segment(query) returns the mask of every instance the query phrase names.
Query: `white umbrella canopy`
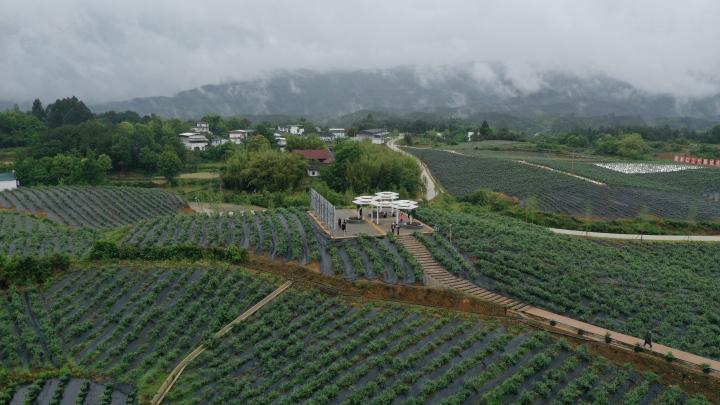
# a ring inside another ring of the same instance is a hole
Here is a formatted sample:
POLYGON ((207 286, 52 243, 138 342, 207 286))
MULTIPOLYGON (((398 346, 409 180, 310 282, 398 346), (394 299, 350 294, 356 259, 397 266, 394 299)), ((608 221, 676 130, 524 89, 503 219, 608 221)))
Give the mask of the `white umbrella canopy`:
POLYGON ((353 201, 354 204, 359 205, 370 205, 376 200, 376 196, 370 196, 366 195, 364 196, 357 196, 353 201))
POLYGON ((386 191, 382 191, 384 192, 379 192, 375 193, 375 196, 383 200, 395 200, 399 198, 399 194, 396 192, 386 191))
POLYGON ((418 208, 418 204, 416 201, 408 200, 396 200, 391 203, 395 208, 403 210, 410 210, 418 208))
POLYGON ((407 200, 396 200, 391 203, 393 207, 397 210, 396 223, 399 223, 399 211, 405 211, 413 210, 419 207, 417 201, 407 200))

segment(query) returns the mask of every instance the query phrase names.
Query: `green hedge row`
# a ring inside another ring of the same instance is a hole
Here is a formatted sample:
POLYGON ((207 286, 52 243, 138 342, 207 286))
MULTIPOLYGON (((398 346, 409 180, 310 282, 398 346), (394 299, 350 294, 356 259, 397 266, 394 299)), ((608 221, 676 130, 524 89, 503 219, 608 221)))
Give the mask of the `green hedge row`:
POLYGON ((0 255, 0 287, 12 284, 43 283, 50 275, 54 271, 64 271, 68 269, 70 265, 70 257, 64 254, 53 254, 51 255, 42 257, 28 256, 17 256, 9 259, 4 256, 0 255))
POLYGON ((236 246, 229 246, 225 248, 206 248, 194 245, 180 244, 175 245, 157 246, 119 245, 113 242, 101 240, 94 242, 88 254, 87 258, 91 260, 97 260, 120 259, 126 260, 130 259, 151 260, 187 260, 191 261, 208 260, 221 260, 237 264, 244 263, 248 259, 248 254, 247 250, 236 246))

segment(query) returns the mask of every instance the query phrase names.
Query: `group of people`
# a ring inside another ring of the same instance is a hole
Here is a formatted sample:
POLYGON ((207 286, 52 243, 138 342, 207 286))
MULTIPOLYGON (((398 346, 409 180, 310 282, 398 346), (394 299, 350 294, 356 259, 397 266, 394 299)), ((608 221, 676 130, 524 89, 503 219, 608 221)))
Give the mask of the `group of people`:
POLYGON ((394 233, 398 235, 399 237, 400 233, 400 225, 393 222, 391 225, 391 233, 394 233))

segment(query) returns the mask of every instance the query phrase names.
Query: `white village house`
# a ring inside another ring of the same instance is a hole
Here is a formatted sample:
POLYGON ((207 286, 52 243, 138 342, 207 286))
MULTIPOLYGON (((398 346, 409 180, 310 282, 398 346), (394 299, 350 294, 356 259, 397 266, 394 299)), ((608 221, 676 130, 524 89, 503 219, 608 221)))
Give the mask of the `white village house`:
POLYGON ((358 131, 355 138, 357 140, 363 141, 364 140, 370 140, 374 144, 384 144, 389 136, 389 130, 382 128, 376 129, 370 129, 358 131))
POLYGON ((246 141, 251 137, 255 130, 249 129, 238 129, 229 131, 229 141, 235 144, 240 144, 246 141))
POLYGON ((284 126, 278 126, 276 130, 282 133, 288 133, 292 135, 301 135, 304 133, 304 129, 302 126, 298 125, 288 125, 284 126))
POLYGON ((341 139, 346 137, 346 132, 344 128, 329 128, 327 131, 333 135, 334 139, 341 139))
POLYGON ((209 124, 204 122, 198 122, 194 128, 192 128, 190 132, 185 132, 178 135, 178 136, 185 147, 189 150, 198 150, 202 151, 206 149, 209 143, 208 136, 212 136, 212 133, 209 129, 209 124))
POLYGON ((9 172, 0 173, 0 191, 10 190, 14 190, 18 187, 19 183, 16 178, 15 171, 9 172))

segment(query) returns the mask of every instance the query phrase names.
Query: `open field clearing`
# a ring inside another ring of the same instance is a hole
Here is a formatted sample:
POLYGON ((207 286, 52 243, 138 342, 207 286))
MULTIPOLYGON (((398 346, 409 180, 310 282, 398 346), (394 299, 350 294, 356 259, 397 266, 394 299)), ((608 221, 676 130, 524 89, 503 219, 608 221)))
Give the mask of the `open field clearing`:
POLYGON ((172 193, 160 190, 140 188, 114 187, 40 187, 22 188, 0 192, 0 209, 27 212, 50 219, 64 225, 94 228, 108 228, 131 223, 159 215, 177 212, 187 205, 180 197, 172 193))
POLYGON ((10 256, 41 256, 56 253, 66 253, 72 256, 83 256, 89 249, 93 241, 98 238, 99 232, 89 229, 76 229, 54 223, 48 220, 40 219, 28 215, 2 212, 0 216, 0 253, 10 256))
POLYGON ((464 156, 437 150, 408 148, 407 150, 420 158, 449 192, 456 195, 467 195, 479 188, 486 188, 517 197, 524 203, 531 196, 536 197, 541 211, 608 218, 629 218, 636 217, 646 210, 648 214, 664 218, 687 219, 691 217, 703 220, 720 218, 720 204, 704 197, 707 192, 720 190, 714 186, 720 183, 720 170, 709 169, 637 175, 626 174, 596 166, 592 163, 577 163, 548 159, 527 161, 603 182, 609 186, 597 185, 574 177, 502 158, 464 156), (702 181, 704 173, 709 173, 708 182, 702 181), (673 186, 672 178, 679 178, 677 186, 673 186), (633 178, 616 180, 621 176, 633 178), (606 173, 601 176, 595 175, 601 171, 606 173), (665 184, 655 187, 652 183, 665 184), (646 181, 644 187, 637 184, 646 181), (575 169, 583 166, 583 170, 575 169))
POLYGON ((371 404, 548 403, 643 403, 647 404, 706 403, 700 398, 689 399, 683 392, 661 385, 655 376, 641 374, 631 368, 618 367, 544 334, 510 329, 475 317, 457 318, 441 311, 411 310, 392 305, 349 305, 341 299, 326 296, 313 291, 295 291, 291 290, 269 304, 192 362, 179 379, 168 397, 168 403, 213 404, 237 403, 252 404, 371 404))
POLYGON ((460 214, 425 208, 417 211, 421 219, 440 228, 446 234, 452 224, 452 244, 439 235, 420 237, 433 255, 451 272, 486 288, 502 293, 519 300, 599 326, 635 336, 643 336, 650 329, 656 341, 685 351, 720 360, 720 290, 716 287, 720 274, 720 250, 716 243, 693 244, 689 243, 616 242, 591 240, 555 235, 542 228, 493 214, 460 214))
POLYGON ((135 385, 142 393, 144 388, 152 390, 176 363, 210 334, 216 331, 277 287, 271 279, 217 266, 213 268, 195 267, 172 268, 156 267, 145 269, 110 267, 79 270, 60 277, 46 289, 32 288, 21 290, 12 288, 0 294, 0 364, 7 369, 19 367, 59 367, 65 364, 75 364, 83 369, 135 385))
POLYGON ((405 249, 392 238, 361 237, 355 240, 332 241, 325 238, 305 211, 297 209, 274 209, 261 212, 238 214, 232 216, 203 214, 163 216, 141 222, 134 226, 122 241, 127 245, 160 246, 176 244, 190 244, 208 247, 224 247, 230 245, 238 245, 258 254, 266 254, 275 259, 306 264, 315 261, 320 261, 320 271, 326 274, 340 276, 348 280, 354 280, 360 278, 377 279, 390 283, 411 284, 422 281, 422 271, 405 249))

